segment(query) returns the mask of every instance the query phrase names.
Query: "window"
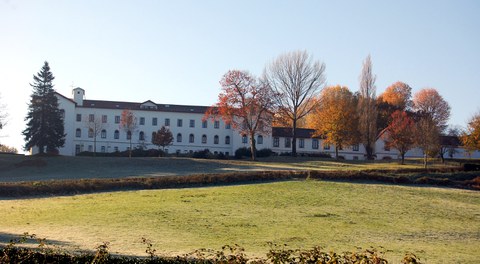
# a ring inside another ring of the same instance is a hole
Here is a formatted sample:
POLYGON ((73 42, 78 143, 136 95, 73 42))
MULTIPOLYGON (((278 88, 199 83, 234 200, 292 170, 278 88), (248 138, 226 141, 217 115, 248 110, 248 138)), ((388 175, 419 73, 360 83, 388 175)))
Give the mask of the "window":
POLYGON ((194 128, 195 126, 195 120, 190 120, 189 125, 189 127, 194 128))
POLYGON ((158 119, 155 117, 153 118, 152 119, 152 126, 157 126, 158 119))
POLYGON ((144 141, 145 139, 145 135, 143 131, 140 131, 139 135, 139 139, 140 141, 144 141))
POLYGON ((119 132, 120 131, 116 130, 114 132, 114 139, 119 139, 119 132))
POLYGON ((359 151, 359 145, 357 144, 355 145, 353 145, 352 148, 353 151, 359 151))
POLYGON ((88 136, 89 138, 93 138, 94 136, 94 132, 92 128, 89 128, 88 132, 88 136))
POLYGON ((324 143, 323 148, 325 150, 329 150, 330 148, 330 144, 324 143))
POLYGON ((76 117, 76 121, 79 122, 80 122, 82 117, 81 118, 81 114, 77 114, 76 117))
POLYGON ((94 146, 90 145, 88 147, 88 152, 93 152, 93 147, 94 146))
POLYGON ((353 156, 353 160, 359 160, 358 156, 353 156))
POLYGON ((189 143, 194 143, 194 134, 190 134, 189 137, 189 143))
POLYGON ((183 125, 183 120, 181 119, 177 119, 177 127, 182 127, 183 125))
POLYGON ((313 139, 312 142, 312 149, 318 149, 319 147, 319 143, 318 139, 313 139))
POLYGON ((214 144, 219 144, 219 137, 220 136, 216 135, 214 137, 214 144))
POLYGON ((305 146, 305 141, 302 137, 300 140, 299 138, 299 148, 304 148, 305 146))
POLYGON ((170 126, 170 119, 169 118, 165 118, 165 123, 164 121, 165 125, 166 126, 170 126))
POLYGON ((105 129, 104 128, 101 132, 101 138, 106 138, 106 135, 107 133, 105 129))
POLYGON ((258 135, 257 140, 257 144, 263 144, 263 136, 262 135, 258 135))
POLYGON ((130 140, 131 139, 131 135, 132 135, 131 131, 128 131, 127 134, 127 140, 130 140))
POLYGON ((278 137, 274 137, 273 142, 273 147, 279 147, 279 138, 278 137))
POLYGON ((81 152, 81 145, 77 144, 76 146, 75 144, 75 154, 77 154, 81 152))
POLYGON ((101 146, 101 152, 104 153, 106 152, 106 150, 105 146, 101 146))
POLYGON ((120 116, 115 116, 115 124, 119 124, 120 122, 120 116))
POLYGON ((204 133, 204 135, 202 135, 202 144, 206 144, 207 142, 207 137, 204 133))
POLYGON ((285 145, 285 148, 290 148, 291 146, 291 138, 285 138, 285 143, 284 141, 285 145))
POLYGON ((384 150, 386 151, 390 151, 390 146, 387 144, 384 145, 384 150))
POLYGON ((119 150, 119 149, 116 145, 114 148, 114 152, 118 152, 119 150))
POLYGON ((242 135, 242 143, 247 143, 248 139, 246 135, 242 135))
POLYGON ((182 135, 183 134, 179 133, 177 135, 177 142, 182 142, 182 135))
POLYGON ((230 136, 226 136, 225 139, 225 144, 228 145, 230 144, 230 136))
POLYGON ((220 124, 219 126, 220 122, 220 121, 216 120, 215 122, 214 120, 214 127, 215 129, 219 129, 220 124))
POLYGON ((79 138, 81 137, 81 130, 82 129, 78 128, 76 130, 76 137, 79 138))
POLYGON ((95 120, 94 114, 89 114, 89 122, 94 122, 94 118, 95 120))
POLYGON ((231 125, 232 124, 229 123, 225 124, 225 129, 231 129, 231 125))
POLYGON ((202 128, 207 128, 208 126, 208 121, 206 120, 204 121, 202 121, 202 128))
POLYGON ((107 115, 102 115, 102 123, 107 123, 107 115))
POLYGON ((145 117, 140 117, 140 121, 139 124, 141 125, 145 125, 145 117))

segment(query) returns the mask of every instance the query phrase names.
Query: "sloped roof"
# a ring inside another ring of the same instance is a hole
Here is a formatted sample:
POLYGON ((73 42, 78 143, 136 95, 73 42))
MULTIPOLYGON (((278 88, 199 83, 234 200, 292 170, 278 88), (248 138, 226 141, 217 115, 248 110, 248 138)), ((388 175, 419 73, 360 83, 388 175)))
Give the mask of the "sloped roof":
POLYGON ((76 107, 89 108, 114 109, 121 109, 140 110, 147 111, 170 112, 191 113, 204 114, 208 110, 209 106, 180 105, 162 104, 156 104, 149 100, 145 102, 131 102, 115 101, 93 100, 83 100, 83 106, 78 106, 76 107), (141 108, 141 106, 147 102, 152 103, 156 105, 158 109, 149 109, 141 108))
MULTIPOLYGON (((292 128, 286 127, 272 127, 272 136, 275 137, 292 137, 292 128)), ((317 136, 313 136, 315 132, 315 130, 313 129, 299 128, 297 128, 297 138, 321 138, 317 136)))

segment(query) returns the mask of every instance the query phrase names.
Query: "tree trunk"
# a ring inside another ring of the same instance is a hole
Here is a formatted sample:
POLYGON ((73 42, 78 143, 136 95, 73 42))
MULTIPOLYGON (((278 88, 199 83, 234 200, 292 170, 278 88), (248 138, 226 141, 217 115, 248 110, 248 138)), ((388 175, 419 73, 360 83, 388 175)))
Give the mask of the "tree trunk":
POLYGON ((95 134, 94 141, 94 149, 93 156, 96 157, 96 136, 95 134))
POLYGON ((427 169, 428 165, 428 158, 426 157, 428 157, 426 152, 424 155, 424 168, 427 169))
POLYGON ((404 165, 405 153, 401 153, 401 165, 404 165))
POLYGON ((256 144, 255 137, 254 133, 251 133, 250 138, 251 136, 250 144, 251 142, 250 150, 251 148, 251 157, 252 161, 255 161, 256 159, 256 144))
POLYGON ((297 120, 295 119, 293 120, 292 137, 292 154, 291 152, 292 157, 296 157, 297 156, 296 145, 296 138, 297 128, 296 130, 297 124, 297 120))
POLYGON ((335 159, 338 160, 338 146, 339 145, 335 144, 335 159))
POLYGON ((132 136, 131 134, 129 142, 129 158, 133 157, 132 156, 132 139, 131 141, 132 136))

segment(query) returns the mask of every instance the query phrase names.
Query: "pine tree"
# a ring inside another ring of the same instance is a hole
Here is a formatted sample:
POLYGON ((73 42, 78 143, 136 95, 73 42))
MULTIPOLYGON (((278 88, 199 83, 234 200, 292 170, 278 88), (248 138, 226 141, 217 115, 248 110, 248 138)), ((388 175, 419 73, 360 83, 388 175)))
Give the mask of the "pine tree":
POLYGON ((33 76, 34 82, 30 84, 33 88, 33 92, 31 98, 27 115, 25 119, 27 121, 27 128, 22 132, 26 141, 25 150, 29 150, 33 147, 38 147, 39 153, 45 153, 45 147, 48 153, 54 153, 58 148, 63 146, 65 142, 64 125, 64 120, 63 115, 59 107, 58 101, 53 88, 53 83, 54 77, 46 60, 40 72, 33 76))

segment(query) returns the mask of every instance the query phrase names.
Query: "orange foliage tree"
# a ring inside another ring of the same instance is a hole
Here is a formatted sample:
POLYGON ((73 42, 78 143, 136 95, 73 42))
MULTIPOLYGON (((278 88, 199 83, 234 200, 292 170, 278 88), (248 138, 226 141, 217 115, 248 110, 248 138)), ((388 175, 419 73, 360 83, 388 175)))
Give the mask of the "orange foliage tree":
POLYGON ((243 134, 249 135, 250 139, 251 156, 252 160, 256 160, 256 144, 255 135, 267 135, 271 133, 271 129, 273 98, 271 90, 263 81, 259 80, 246 71, 229 70, 222 78, 220 82, 222 88, 218 98, 218 102, 211 108, 207 112, 204 117, 204 120, 209 118, 216 119, 219 117, 223 119, 225 123, 231 124, 233 128, 243 134))
POLYGON ((419 91, 414 95, 413 104, 413 110, 419 115, 431 119, 438 128, 440 132, 443 132, 447 126, 447 122, 449 118, 450 114, 450 107, 449 105, 438 92, 435 88, 426 88, 419 91))
POLYGON ((338 151, 340 147, 354 144, 358 142, 358 121, 356 111, 356 102, 353 95, 348 88, 337 85, 326 88, 321 92, 318 105, 308 117, 308 126, 316 130, 315 135, 325 137, 325 142, 330 143, 335 145, 335 155, 338 159, 338 151))
POLYGON ((392 147, 398 150, 401 157, 401 164, 404 165, 404 157, 407 151, 411 149, 414 146, 415 142, 414 138, 415 124, 412 118, 411 119, 405 111, 395 111, 392 115, 392 120, 386 129, 382 136, 387 146, 392 147))
POLYGON ((126 132, 127 136, 127 138, 129 141, 129 157, 131 157, 132 151, 132 135, 138 127, 137 123, 137 119, 132 111, 126 109, 122 111, 120 123, 120 129, 121 129, 126 132))
POLYGON ((463 134, 461 138, 463 144, 468 151, 479 150, 480 150, 480 111, 479 111, 469 120, 468 124, 467 129, 463 134))
POLYGON ((386 88, 386 90, 377 98, 380 100, 396 107, 400 110, 408 110, 412 106, 411 95, 412 88, 408 84, 398 81, 386 88))

